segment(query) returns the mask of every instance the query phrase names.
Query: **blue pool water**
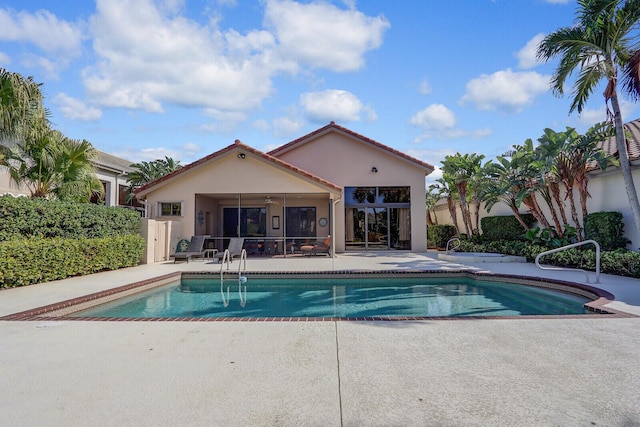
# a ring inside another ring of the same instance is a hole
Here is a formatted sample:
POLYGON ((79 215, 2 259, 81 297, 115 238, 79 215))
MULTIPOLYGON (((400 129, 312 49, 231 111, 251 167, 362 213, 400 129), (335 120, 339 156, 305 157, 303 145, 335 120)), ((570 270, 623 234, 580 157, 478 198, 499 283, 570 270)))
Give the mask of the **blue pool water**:
POLYGON ((460 316, 505 316, 583 314, 588 313, 582 305, 590 299, 541 288, 460 278, 392 278, 280 278, 276 279, 250 278, 244 284, 235 279, 226 279, 221 287, 220 279, 184 278, 180 281, 127 297, 74 314, 78 317, 124 317, 128 318, 187 317, 194 318, 223 317, 246 318, 275 317, 349 317, 460 316))

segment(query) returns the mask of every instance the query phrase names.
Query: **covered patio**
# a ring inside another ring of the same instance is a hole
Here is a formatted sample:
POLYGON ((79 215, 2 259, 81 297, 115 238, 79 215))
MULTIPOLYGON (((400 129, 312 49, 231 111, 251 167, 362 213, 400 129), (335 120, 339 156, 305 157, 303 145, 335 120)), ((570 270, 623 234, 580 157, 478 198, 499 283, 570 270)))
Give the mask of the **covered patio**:
MULTIPOLYGON (((211 236, 207 242, 207 247, 221 251, 225 250, 231 237, 244 237, 244 246, 249 256, 259 256, 290 255, 303 253, 301 247, 317 241, 321 241, 334 234, 334 221, 335 215, 332 194, 326 192, 308 193, 195 193, 195 234, 211 236)), ((335 248, 331 245, 331 255, 335 255, 335 248)))

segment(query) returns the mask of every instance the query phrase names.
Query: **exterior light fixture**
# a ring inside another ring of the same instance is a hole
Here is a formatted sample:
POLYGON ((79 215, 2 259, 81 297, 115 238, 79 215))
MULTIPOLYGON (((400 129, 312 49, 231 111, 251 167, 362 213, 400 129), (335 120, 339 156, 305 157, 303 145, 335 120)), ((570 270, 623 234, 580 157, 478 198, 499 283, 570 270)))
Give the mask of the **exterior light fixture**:
POLYGON ((378 171, 377 167, 373 166, 371 169, 372 174, 373 173, 377 173, 378 171))
POLYGON ((240 159, 245 159, 246 155, 244 153, 240 153, 236 156, 240 159))

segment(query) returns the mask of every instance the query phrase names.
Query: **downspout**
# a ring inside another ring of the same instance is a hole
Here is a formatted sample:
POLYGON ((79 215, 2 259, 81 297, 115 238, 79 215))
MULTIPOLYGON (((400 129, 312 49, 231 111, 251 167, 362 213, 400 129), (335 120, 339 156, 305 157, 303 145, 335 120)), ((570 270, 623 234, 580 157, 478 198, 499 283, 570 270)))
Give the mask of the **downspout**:
POLYGON ((336 199, 338 200, 332 200, 331 206, 330 227, 331 234, 332 238, 331 243, 331 249, 330 251, 332 259, 335 258, 335 244, 336 240, 335 229, 335 214, 336 206, 340 201, 341 203, 341 198, 336 199))

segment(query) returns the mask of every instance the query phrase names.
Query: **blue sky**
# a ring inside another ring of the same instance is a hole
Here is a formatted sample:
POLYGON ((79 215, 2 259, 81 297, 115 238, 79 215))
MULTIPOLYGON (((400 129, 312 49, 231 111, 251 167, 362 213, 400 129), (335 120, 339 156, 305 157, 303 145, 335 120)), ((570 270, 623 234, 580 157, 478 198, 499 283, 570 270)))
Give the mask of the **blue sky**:
MULTIPOLYGON (((88 140, 99 149, 136 162, 169 156, 186 164, 239 140, 265 152, 323 126, 332 121, 438 167, 447 154, 476 152, 492 158, 528 138, 537 139, 547 126, 558 131, 572 126, 581 131, 606 118, 602 88, 597 88, 583 113, 569 115, 571 87, 566 87, 563 99, 549 92, 548 79, 557 63, 536 64, 534 48, 543 35, 574 22, 576 6, 575 0, 335 0, 331 1, 285 0, 100 0, 94 1, 0 0, 0 67, 29 76, 44 84, 45 104, 51 110, 53 126, 71 138, 88 140)), ((624 121, 638 118, 635 104, 622 101, 624 121)), ((428 181, 440 176, 437 170, 428 181)))

